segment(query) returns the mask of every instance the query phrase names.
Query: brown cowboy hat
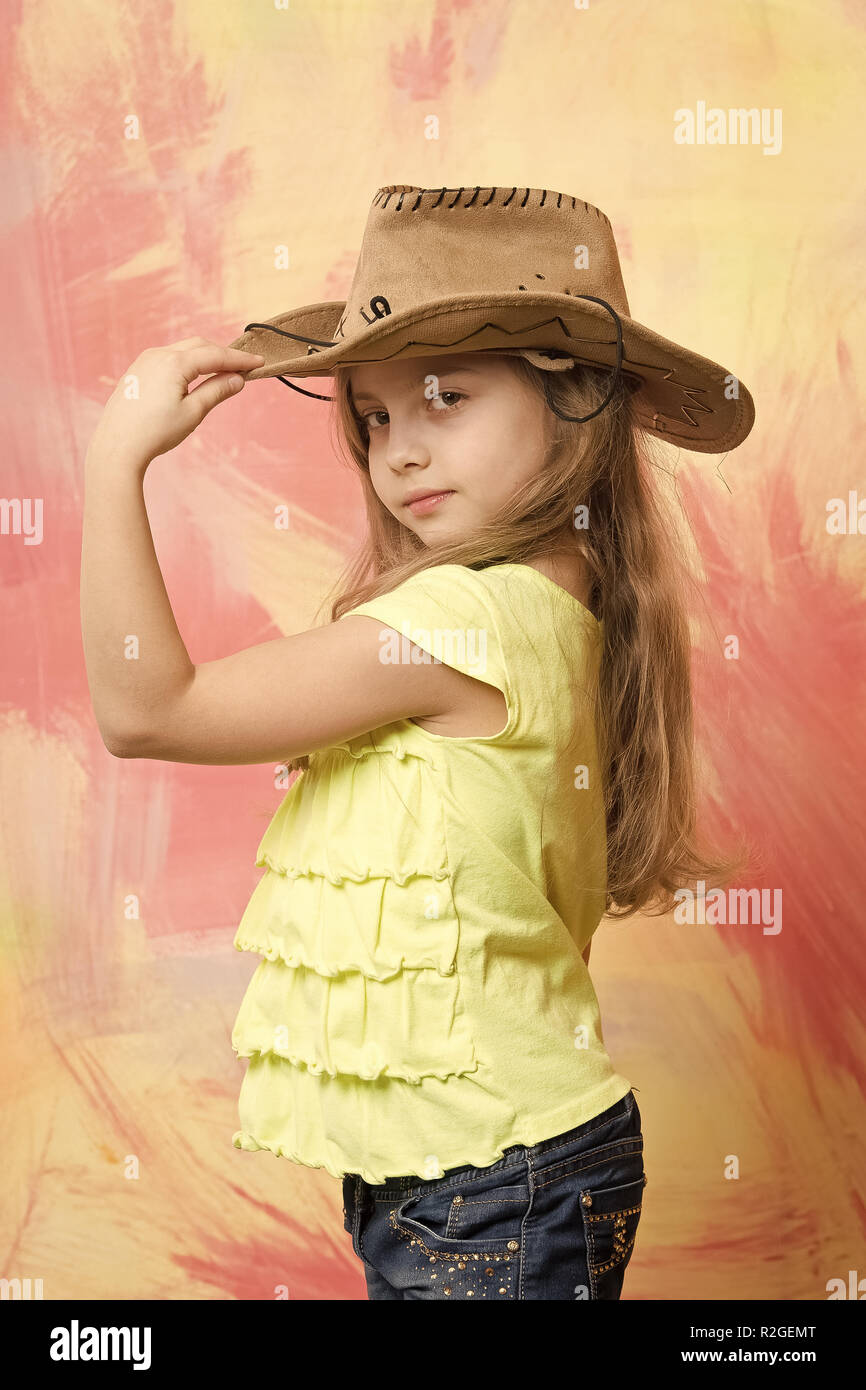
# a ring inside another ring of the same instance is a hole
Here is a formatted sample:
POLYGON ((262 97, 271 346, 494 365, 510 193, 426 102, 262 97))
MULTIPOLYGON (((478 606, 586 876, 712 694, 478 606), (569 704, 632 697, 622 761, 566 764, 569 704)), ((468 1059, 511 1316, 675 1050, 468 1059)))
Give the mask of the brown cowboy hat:
POLYGON ((380 187, 373 198, 348 299, 307 305, 249 325, 229 346, 265 356, 265 365, 249 372, 245 379, 301 377, 333 375, 334 367, 473 351, 518 352, 544 368, 561 369, 577 363, 614 370, 608 404, 620 373, 633 388, 638 419, 643 428, 688 450, 716 454, 733 449, 747 437, 755 418, 754 401, 743 383, 724 367, 665 338, 631 318, 611 223, 597 208, 570 195, 535 188, 424 188, 406 185, 380 187))

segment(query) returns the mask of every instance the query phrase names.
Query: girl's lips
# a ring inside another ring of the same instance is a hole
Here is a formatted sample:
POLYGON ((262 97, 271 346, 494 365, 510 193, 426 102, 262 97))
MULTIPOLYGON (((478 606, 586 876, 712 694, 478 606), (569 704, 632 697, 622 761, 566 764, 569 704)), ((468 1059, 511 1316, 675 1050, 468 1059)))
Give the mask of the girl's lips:
POLYGON ((425 514, 433 509, 450 496, 454 494, 452 489, 444 492, 439 493, 428 496, 407 504, 410 510, 416 515, 420 515, 425 514))

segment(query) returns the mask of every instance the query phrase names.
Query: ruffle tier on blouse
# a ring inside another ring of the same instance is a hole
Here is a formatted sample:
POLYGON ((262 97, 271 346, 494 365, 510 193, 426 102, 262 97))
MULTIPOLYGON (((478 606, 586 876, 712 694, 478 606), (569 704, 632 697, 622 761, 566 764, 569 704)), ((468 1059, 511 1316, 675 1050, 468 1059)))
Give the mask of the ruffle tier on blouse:
POLYGON ((270 1053, 250 1059, 239 1096, 240 1129, 232 1135, 234 1148, 250 1152, 267 1151, 277 1157, 324 1170, 338 1179, 348 1172, 358 1172, 369 1184, 383 1183, 392 1175, 414 1173, 425 1180, 443 1176, 444 1170, 467 1163, 484 1168, 502 1157, 508 1144, 537 1142, 541 1136, 530 1121, 523 1130, 512 1108, 490 1093, 476 1073, 467 1077, 425 1078, 417 1085, 386 1079, 362 1083, 352 1076, 317 1076, 270 1053))
MULTIPOLYGON (((251 1060, 241 1091, 242 1129, 234 1137, 235 1147, 281 1150, 310 1165, 334 1168, 326 1154, 295 1152, 304 1135, 321 1134, 320 1121, 297 1114, 292 1102, 303 1094, 310 1109, 309 1078, 335 1082, 342 1077, 379 1086, 416 1087, 426 1079, 444 1080, 476 1071, 479 1064, 461 1007, 457 962, 459 935, 440 803, 427 758, 405 748, 394 725, 383 731, 314 754, 278 809, 259 847, 256 863, 265 869, 238 926, 234 946, 263 956, 243 998, 231 1036, 236 1055, 251 1060)), ((340 1085, 331 1085, 330 1096, 340 1095, 340 1085)))

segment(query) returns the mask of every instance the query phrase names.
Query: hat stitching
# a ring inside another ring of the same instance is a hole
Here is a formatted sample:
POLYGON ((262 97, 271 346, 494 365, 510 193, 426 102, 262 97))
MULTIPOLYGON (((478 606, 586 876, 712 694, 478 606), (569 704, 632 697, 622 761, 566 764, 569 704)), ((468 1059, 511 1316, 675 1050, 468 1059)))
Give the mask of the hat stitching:
MULTIPOLYGON (((357 311, 366 324, 370 327, 378 319, 386 317, 393 312, 385 295, 380 293, 373 296, 369 302, 369 308, 373 316, 371 320, 368 316, 365 307, 360 305, 357 311)), ((338 339, 345 339, 344 328, 347 315, 345 310, 336 328, 333 345, 336 345, 338 339)), ((546 277, 541 273, 535 271, 535 277, 545 281, 546 277)), ((566 286, 561 293, 571 296, 572 292, 566 286)), ((526 292, 527 287, 521 284, 516 287, 521 292, 526 292)), ((316 349, 308 348, 307 356, 316 349)), ((317 340, 306 340, 313 342, 317 340)))
MULTIPOLYGON (((391 315, 392 311, 387 298, 381 294, 376 294, 369 300, 369 307, 373 315, 373 319, 368 318, 364 308, 359 308, 359 314, 369 326, 376 320, 391 315)), ((341 334, 343 321, 342 319, 336 331, 341 334)))
MULTIPOLYGON (((392 196, 399 191, 399 198, 394 208, 398 213, 403 207, 403 201, 408 192, 417 191, 417 196, 409 211, 415 211, 419 207, 426 193, 434 193, 438 195, 430 207, 435 208, 439 207, 445 194, 454 191, 457 196, 446 206, 449 211, 456 206, 467 208, 473 205, 481 190, 481 186, 476 186, 468 202, 460 203, 461 197, 465 190, 464 186, 458 189, 440 188, 399 189, 390 186, 378 190, 372 201, 374 205, 382 201, 384 195, 383 207, 387 207, 392 196)), ((554 191, 545 189, 537 190, 526 188, 520 207, 525 207, 532 192, 536 191, 541 195, 538 201, 538 207, 544 206, 548 196, 553 197, 554 191)), ((587 212, 592 211, 610 226, 610 220, 602 211, 584 200, 584 207, 587 212)), ((572 211, 577 207, 576 197, 556 192, 556 207, 560 208, 563 197, 571 199, 572 211)), ((487 207, 494 201, 499 187, 493 187, 489 196, 480 206, 487 207)), ((515 185, 500 206, 507 207, 518 191, 515 185)))

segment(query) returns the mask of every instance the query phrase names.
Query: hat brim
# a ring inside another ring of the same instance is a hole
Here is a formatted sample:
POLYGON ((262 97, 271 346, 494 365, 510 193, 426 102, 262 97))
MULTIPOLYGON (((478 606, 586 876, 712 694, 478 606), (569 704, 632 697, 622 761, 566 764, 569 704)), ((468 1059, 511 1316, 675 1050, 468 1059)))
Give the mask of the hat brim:
MULTIPOLYGON (((228 346, 263 355, 266 364, 249 372, 247 381, 276 376, 332 376, 335 369, 410 357, 444 355, 516 347, 559 348, 586 365, 615 367, 617 339, 614 321, 602 305, 560 294, 517 292, 495 296, 462 295, 383 317, 352 339, 310 349, 308 339, 320 344, 332 342, 346 308, 345 302, 332 301, 305 306, 263 321, 268 327, 251 327, 228 346)), ((667 339, 627 316, 620 315, 623 338, 623 370, 641 379, 633 400, 640 424, 651 433, 695 452, 722 453, 735 447, 748 437, 756 412, 750 392, 735 375, 717 363, 667 339)))

